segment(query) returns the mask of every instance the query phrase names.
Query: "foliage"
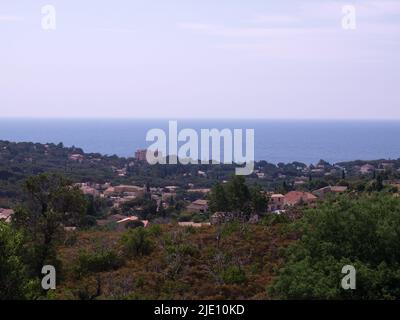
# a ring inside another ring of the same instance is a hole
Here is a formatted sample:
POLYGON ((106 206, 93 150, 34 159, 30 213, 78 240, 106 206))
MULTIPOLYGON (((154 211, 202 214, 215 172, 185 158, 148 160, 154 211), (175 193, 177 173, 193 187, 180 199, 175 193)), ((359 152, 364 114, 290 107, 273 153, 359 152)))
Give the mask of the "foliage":
POLYGON ((152 248, 152 243, 150 239, 149 240, 149 235, 147 230, 143 228, 137 228, 135 229, 131 229, 126 232, 122 237, 121 242, 123 246, 125 254, 130 257, 147 255, 151 252, 152 248))
POLYGON ((70 181, 57 174, 42 174, 28 178, 25 184, 26 202, 16 210, 13 220, 14 225, 24 233, 26 239, 30 244, 31 264, 36 273, 39 273, 43 265, 48 264, 56 264, 55 242, 61 234, 63 230, 63 226, 73 226, 79 224, 86 210, 86 202, 82 193, 77 187, 73 187, 70 181))
POLYGON ((211 212, 229 212, 229 211, 240 214, 243 214, 248 217, 253 213, 261 213, 266 211, 267 205, 267 201, 265 195, 260 186, 255 186, 251 188, 248 187, 243 176, 233 176, 231 180, 224 185, 217 183, 212 189, 209 197, 210 199, 210 204, 209 204, 211 212))
POLYGON ((246 280, 246 275, 244 270, 238 266, 230 266, 223 271, 221 276, 225 284, 241 284, 245 282, 246 280))
POLYGON ((93 273, 109 271, 118 269, 123 263, 123 261, 118 255, 115 251, 108 249, 102 248, 94 251, 81 251, 78 258, 77 265, 77 275, 83 275, 89 273, 93 273))
POLYGON ((300 241, 292 245, 288 251, 287 261, 270 290, 274 297, 289 299, 396 299, 400 298, 400 199, 386 194, 373 194, 352 198, 344 196, 338 200, 331 200, 323 204, 319 208, 309 210, 298 225, 299 230, 303 233, 300 241), (343 266, 348 264, 353 265, 357 271, 357 289, 345 291, 339 286, 344 275, 341 272, 343 266))
POLYGON ((23 237, 21 233, 14 230, 7 224, 1 221, 0 222, 0 300, 23 299, 26 297, 26 290, 29 282, 27 269, 23 261, 23 237))

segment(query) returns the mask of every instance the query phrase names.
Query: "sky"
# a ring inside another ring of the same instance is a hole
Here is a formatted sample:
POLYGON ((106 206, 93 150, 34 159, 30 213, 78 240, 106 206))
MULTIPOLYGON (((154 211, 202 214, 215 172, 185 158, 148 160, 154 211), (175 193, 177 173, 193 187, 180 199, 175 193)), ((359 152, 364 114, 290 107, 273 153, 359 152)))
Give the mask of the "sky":
POLYGON ((400 0, 355 0, 351 1, 309 0, 195 0, 84 0, 0 0, 0 117, 115 118, 159 118, 176 119, 183 118, 292 119, 400 119, 400 0), (42 29, 42 20, 48 16, 42 12, 43 5, 52 5, 55 10, 55 30, 42 29), (355 10, 355 29, 343 28, 343 5, 352 5, 355 10))

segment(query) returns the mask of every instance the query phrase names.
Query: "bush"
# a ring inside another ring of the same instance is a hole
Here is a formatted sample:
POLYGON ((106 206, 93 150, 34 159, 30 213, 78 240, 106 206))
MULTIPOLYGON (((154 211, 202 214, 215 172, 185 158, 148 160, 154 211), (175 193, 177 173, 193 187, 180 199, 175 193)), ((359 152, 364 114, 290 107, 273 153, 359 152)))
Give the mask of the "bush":
POLYGON ((246 228, 248 226, 244 225, 238 221, 230 221, 232 222, 225 223, 222 228, 221 234, 226 237, 227 237, 242 230, 242 228, 246 228))
POLYGON ((149 233, 143 228, 139 228, 135 229, 131 229, 124 234, 121 239, 122 247, 123 245, 124 253, 128 256, 140 256, 147 255, 151 252, 152 248, 152 243, 149 237, 149 233))
POLYGON ((287 299, 400 299, 400 293, 400 230, 400 199, 383 193, 375 193, 371 195, 363 195, 357 198, 352 198, 345 196, 324 203, 318 208, 308 210, 300 221, 295 225, 303 235, 298 242, 289 247, 287 254, 287 261, 269 290, 273 297, 287 299), (340 284, 344 276, 341 271, 344 265, 353 265, 357 272, 357 290, 343 290, 340 284))
POLYGON ((77 243, 78 239, 78 233, 75 231, 71 231, 73 232, 67 232, 64 239, 64 245, 70 247, 74 246, 77 243))
POLYGON ((208 220, 208 215, 204 214, 194 214, 192 218, 192 221, 196 223, 200 223, 205 221, 208 220))
POLYGON ((246 275, 244 270, 238 266, 229 266, 222 272, 221 276, 224 283, 229 284, 241 284, 245 282, 246 280, 246 275))
POLYGON ((177 245, 171 245, 166 248, 167 253, 170 255, 176 255, 185 256, 198 257, 200 254, 199 250, 195 247, 189 244, 181 244, 177 245))
POLYGON ((186 214, 181 214, 178 219, 179 222, 188 222, 192 220, 192 216, 191 214, 185 213, 186 214))
POLYGON ((269 214, 262 218, 262 222, 261 220, 262 225, 269 226, 275 225, 278 224, 285 224, 290 222, 290 221, 289 217, 285 214, 277 214, 271 213, 273 214, 269 214))
POLYGON ((148 234, 152 236, 157 236, 157 237, 161 235, 162 233, 162 227, 160 225, 154 224, 150 226, 147 230, 148 230, 148 234))
POLYGON ((79 275, 90 273, 103 272, 117 269, 123 265, 123 261, 118 255, 115 251, 107 249, 103 249, 93 252, 85 251, 81 251, 78 258, 78 264, 77 271, 79 275))
POLYGON ((80 227, 84 229, 88 229, 97 225, 97 221, 96 217, 90 215, 86 215, 81 219, 80 223, 80 227))

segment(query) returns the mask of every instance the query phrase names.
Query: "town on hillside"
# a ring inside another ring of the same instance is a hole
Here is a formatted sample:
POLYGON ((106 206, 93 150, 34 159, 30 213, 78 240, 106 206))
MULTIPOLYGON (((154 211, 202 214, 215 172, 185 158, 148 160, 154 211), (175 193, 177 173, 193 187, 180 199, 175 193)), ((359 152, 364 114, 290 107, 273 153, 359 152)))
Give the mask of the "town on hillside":
MULTIPOLYGON (((210 193, 216 183, 227 184, 231 178, 234 167, 227 165, 209 166, 201 165, 179 166, 149 166, 146 161, 146 150, 136 150, 134 158, 125 159, 114 156, 103 156, 99 154, 87 154, 77 147, 66 148, 62 145, 23 143, 15 143, 0 141, 0 152, 1 165, 0 172, 0 219, 10 221, 13 211, 13 200, 20 196, 15 186, 22 185, 22 180, 33 174, 56 171, 69 176, 87 198, 89 203, 87 226, 120 230, 135 226, 147 226, 152 223, 160 223, 167 224, 176 223, 180 226, 204 227, 219 223, 233 214, 227 210, 210 208, 210 193)), ((260 211, 254 211, 250 221, 258 221, 260 215, 271 214, 280 214, 300 206, 314 206, 329 195, 342 194, 371 189, 391 188, 395 194, 400 188, 400 160, 353 161, 334 164, 322 160, 314 165, 308 165, 297 162, 286 164, 280 163, 276 165, 263 161, 256 162, 254 173, 245 180, 248 186, 256 185, 260 187, 260 192, 265 199, 265 208, 260 211)))

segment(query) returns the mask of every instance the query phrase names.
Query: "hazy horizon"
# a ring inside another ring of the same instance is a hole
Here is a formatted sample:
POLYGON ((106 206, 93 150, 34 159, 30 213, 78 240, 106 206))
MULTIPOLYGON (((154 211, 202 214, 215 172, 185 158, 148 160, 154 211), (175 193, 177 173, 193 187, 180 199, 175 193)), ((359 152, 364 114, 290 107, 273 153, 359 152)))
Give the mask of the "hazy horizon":
POLYGON ((63 120, 67 121, 70 120, 103 120, 126 121, 137 121, 141 120, 150 121, 171 121, 178 120, 186 121, 184 120, 197 121, 209 120, 222 121, 239 121, 244 120, 249 121, 274 122, 272 121, 293 122, 297 121, 304 122, 320 122, 318 121, 327 122, 400 122, 400 118, 256 118, 212 117, 208 118, 204 117, 164 117, 93 117, 68 117, 70 116, 65 117, 61 116, 57 117, 36 116, 3 116, 0 120, 63 120))
POLYGON ((163 0, 137 1, 119 0, 107 3, 90 0, 86 2, 53 0, 48 3, 55 8, 56 30, 42 29, 43 2, 37 0, 3 1, 0 5, 0 35, 3 43, 0 52, 0 117, 6 119, 14 118, 175 119, 350 120, 400 120, 400 95, 398 91, 400 80, 400 2, 391 0, 357 0, 351 1, 283 0, 278 3, 262 1, 163 0), (356 29, 343 29, 344 5, 354 5, 356 29))

